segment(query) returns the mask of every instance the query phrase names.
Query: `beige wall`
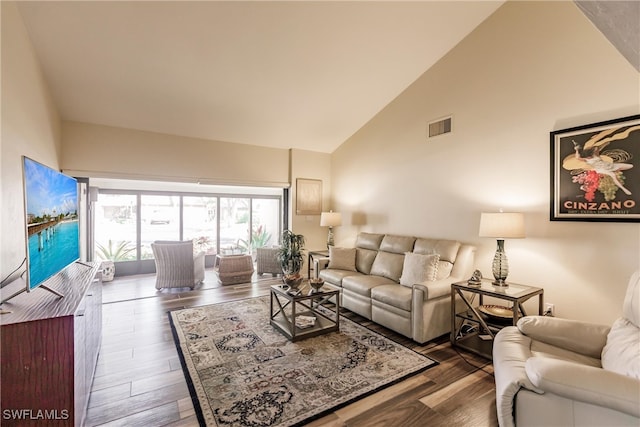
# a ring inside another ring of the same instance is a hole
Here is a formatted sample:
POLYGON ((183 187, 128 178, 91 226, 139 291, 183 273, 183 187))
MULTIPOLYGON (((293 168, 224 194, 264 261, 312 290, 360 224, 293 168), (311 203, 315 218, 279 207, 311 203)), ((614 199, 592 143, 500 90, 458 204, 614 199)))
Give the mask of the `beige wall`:
POLYGON ((26 254, 24 229, 25 225, 22 174, 22 156, 25 155, 54 169, 59 168, 60 146, 60 121, 45 82, 38 62, 15 3, 2 1, 0 5, 1 11, 1 71, 2 75, 1 150, 1 190, 0 277, 4 277, 20 265, 26 254))
MULTIPOLYGON (((305 150, 294 150, 291 150, 291 183, 292 183, 290 216, 291 220, 291 228, 294 232, 305 236, 305 247, 309 250, 321 250, 326 249, 326 245, 328 230, 319 226, 320 222, 320 215, 296 215, 296 209, 297 193, 296 180, 299 178, 321 180, 323 193, 322 210, 327 211, 333 208, 330 197, 331 179, 330 175, 331 165, 330 167, 331 158, 329 154, 309 151, 305 150)), ((305 261, 305 272, 307 266, 305 261)))
POLYGON ((288 150, 206 140, 112 127, 65 121, 62 124, 63 155, 62 164, 63 169, 76 176, 171 180, 189 182, 202 182, 212 184, 267 185, 282 186, 288 184, 288 150))
POLYGON ((491 276, 491 261, 495 250, 496 240, 477 237, 481 211, 513 210, 525 212, 527 239, 506 241, 512 281, 545 287, 545 300, 555 304, 559 316, 609 323, 619 315, 626 283, 632 271, 640 267, 640 225, 626 223, 549 222, 550 131, 639 113, 640 77, 633 67, 620 55, 571 2, 508 2, 334 153, 332 157, 332 195, 338 209, 346 213, 346 225, 336 229, 337 244, 352 245, 358 230, 458 239, 478 245, 476 265, 486 276, 491 276), (453 114, 453 133, 427 140, 426 122, 453 114))
POLYGON ((330 209, 329 193, 330 189, 330 154, 301 150, 287 150, 190 138, 142 131, 73 122, 62 121, 63 158, 62 165, 65 171, 74 176, 79 176, 193 182, 199 181, 213 184, 271 185, 281 187, 291 185, 291 228, 297 233, 305 235, 308 249, 321 249, 326 246, 326 230, 319 227, 319 215, 299 215, 295 214, 296 198, 296 178, 318 179, 323 181, 323 208, 330 209))

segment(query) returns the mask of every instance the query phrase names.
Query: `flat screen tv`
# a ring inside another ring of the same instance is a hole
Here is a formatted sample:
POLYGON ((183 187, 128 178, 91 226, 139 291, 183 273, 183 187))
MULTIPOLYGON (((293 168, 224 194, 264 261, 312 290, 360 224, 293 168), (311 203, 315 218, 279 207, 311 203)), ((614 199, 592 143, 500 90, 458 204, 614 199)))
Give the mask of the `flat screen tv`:
POLYGON ((26 217, 26 253, 27 257, 26 291, 30 291, 41 285, 45 281, 79 259, 80 255, 79 240, 78 199, 78 183, 75 179, 24 156, 23 166, 24 197, 26 217))

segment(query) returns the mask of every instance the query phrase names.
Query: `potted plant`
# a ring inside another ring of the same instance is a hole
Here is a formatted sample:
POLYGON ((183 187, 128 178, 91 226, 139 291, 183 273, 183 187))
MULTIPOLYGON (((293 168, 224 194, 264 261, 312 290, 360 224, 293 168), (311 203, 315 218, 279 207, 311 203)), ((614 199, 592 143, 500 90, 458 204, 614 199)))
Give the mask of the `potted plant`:
POLYGON ((265 247, 271 239, 271 234, 266 231, 266 227, 263 227, 263 225, 259 225, 252 233, 250 242, 244 239, 238 239, 238 245, 243 251, 247 253, 251 253, 255 261, 255 250, 258 248, 265 247))
POLYGON ((282 269, 284 282, 294 289, 298 287, 302 280, 300 273, 304 262, 304 257, 303 253, 305 240, 303 235, 293 233, 291 230, 285 230, 282 235, 281 244, 280 248, 278 248, 277 257, 282 269))
POLYGON ((211 241, 210 237, 206 236, 200 236, 193 239, 194 253, 195 254, 202 252, 208 253, 209 250, 211 246, 211 241))
POLYGON ((115 273, 115 261, 120 261, 132 258, 130 254, 137 249, 128 241, 119 241, 114 243, 110 238, 106 247, 100 243, 96 243, 97 249, 96 254, 98 258, 102 260, 101 266, 102 270, 102 281, 109 281, 113 280, 115 273))

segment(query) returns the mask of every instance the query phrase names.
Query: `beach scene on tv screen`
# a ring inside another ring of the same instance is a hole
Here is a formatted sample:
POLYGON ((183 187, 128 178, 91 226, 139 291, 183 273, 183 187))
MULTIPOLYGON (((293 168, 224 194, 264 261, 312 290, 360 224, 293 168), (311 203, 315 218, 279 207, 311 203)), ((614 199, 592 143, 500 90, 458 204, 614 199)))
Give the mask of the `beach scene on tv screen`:
POLYGON ((25 196, 28 248, 29 288, 33 288, 79 258, 79 243, 78 200, 77 181, 72 178, 25 157, 24 162, 25 196))

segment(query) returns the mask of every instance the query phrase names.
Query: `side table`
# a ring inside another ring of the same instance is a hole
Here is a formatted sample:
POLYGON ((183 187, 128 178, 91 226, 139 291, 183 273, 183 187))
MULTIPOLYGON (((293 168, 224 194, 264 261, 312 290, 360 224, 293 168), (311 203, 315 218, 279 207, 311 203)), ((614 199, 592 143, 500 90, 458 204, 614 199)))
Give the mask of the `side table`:
POLYGON ((506 286, 494 286, 490 280, 484 278, 479 286, 471 286, 465 281, 451 284, 451 332, 450 339, 452 346, 462 348, 492 360, 492 351, 493 339, 498 331, 506 326, 515 325, 520 318, 527 315, 523 303, 533 297, 538 295, 538 315, 543 313, 544 288, 542 288, 510 283, 506 286), (501 316, 489 315, 480 312, 479 307, 491 308, 483 305, 485 295, 491 297, 511 303, 510 316, 501 316), (467 310, 456 314, 456 295, 460 297, 466 306, 467 310), (461 328, 466 324, 474 326, 470 332, 464 333, 461 328), (473 301, 477 294, 479 298, 478 306, 474 306, 473 301))

